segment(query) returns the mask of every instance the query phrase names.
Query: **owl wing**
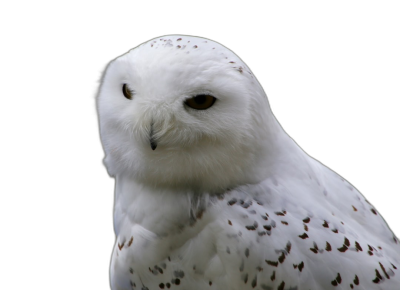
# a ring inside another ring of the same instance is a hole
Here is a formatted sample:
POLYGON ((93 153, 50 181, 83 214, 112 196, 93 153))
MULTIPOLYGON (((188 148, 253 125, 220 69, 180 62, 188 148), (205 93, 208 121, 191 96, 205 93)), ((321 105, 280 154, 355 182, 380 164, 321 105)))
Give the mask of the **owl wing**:
POLYGON ((400 265, 400 246, 399 242, 375 208, 353 187, 346 181, 328 168, 321 166, 318 177, 310 177, 306 179, 283 177, 272 177, 259 184, 245 186, 226 194, 223 201, 216 203, 214 207, 216 244, 218 255, 225 273, 225 279, 233 286, 240 285, 239 289, 396 289, 400 289, 400 275, 397 270, 400 265))

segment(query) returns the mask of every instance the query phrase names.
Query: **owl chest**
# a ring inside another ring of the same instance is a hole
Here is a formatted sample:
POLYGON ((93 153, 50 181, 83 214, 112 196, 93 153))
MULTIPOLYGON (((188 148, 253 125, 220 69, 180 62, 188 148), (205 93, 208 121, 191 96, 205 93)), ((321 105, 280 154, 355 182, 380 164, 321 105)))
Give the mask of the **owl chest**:
POLYGON ((179 225, 168 227, 168 231, 157 234, 138 224, 128 225, 121 227, 113 252, 111 267, 112 280, 116 285, 113 289, 156 289, 210 289, 209 283, 219 276, 224 276, 223 267, 214 242, 215 238, 215 225, 206 221, 197 220, 194 224, 189 217, 179 225))

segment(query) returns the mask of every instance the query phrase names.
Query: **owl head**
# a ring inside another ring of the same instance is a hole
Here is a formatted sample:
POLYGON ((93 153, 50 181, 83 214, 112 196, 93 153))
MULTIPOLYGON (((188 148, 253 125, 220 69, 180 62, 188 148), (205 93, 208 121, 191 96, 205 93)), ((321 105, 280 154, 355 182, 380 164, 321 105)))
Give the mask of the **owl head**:
POLYGON ((97 106, 99 118, 101 139, 105 153, 105 163, 110 175, 127 177, 149 186, 157 187, 182 188, 198 191, 216 192, 242 184, 258 181, 260 173, 257 164, 264 161, 265 157, 272 153, 273 140, 278 137, 280 129, 270 110, 266 95, 255 77, 242 60, 227 48, 213 41, 203 38, 179 35, 171 35, 152 39, 110 62, 104 73, 97 98, 97 106))

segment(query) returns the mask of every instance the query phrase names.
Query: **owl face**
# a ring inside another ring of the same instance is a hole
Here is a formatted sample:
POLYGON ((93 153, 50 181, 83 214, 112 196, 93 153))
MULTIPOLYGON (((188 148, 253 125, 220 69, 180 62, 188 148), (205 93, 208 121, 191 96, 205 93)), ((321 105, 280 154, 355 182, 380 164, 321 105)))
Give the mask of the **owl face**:
POLYGON ((150 186, 179 187, 203 191, 219 191, 235 185, 247 178, 249 166, 260 151, 259 140, 263 135, 263 128, 265 124, 265 112, 268 108, 268 103, 262 88, 245 64, 233 53, 219 44, 203 38, 183 36, 167 36, 151 40, 112 61, 105 71, 97 100, 101 137, 106 156, 105 163, 112 176, 125 175, 150 186))

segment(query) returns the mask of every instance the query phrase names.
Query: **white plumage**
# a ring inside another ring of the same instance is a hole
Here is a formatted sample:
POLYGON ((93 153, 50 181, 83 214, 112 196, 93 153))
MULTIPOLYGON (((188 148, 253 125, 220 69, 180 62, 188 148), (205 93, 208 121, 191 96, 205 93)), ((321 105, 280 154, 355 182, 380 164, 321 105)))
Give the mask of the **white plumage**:
POLYGON ((180 289, 184 290, 225 289, 301 290, 316 289, 400 289, 400 243, 375 208, 350 184, 334 172, 309 156, 284 132, 272 113, 263 89, 248 67, 233 52, 213 41, 197 37, 170 35, 151 40, 112 61, 105 71, 97 100, 101 137, 106 156, 105 163, 109 172, 116 180, 114 218, 116 240, 111 263, 111 286, 113 290, 140 289, 180 289), (203 106, 209 99, 209 108, 192 107, 193 99, 195 106, 203 106))

